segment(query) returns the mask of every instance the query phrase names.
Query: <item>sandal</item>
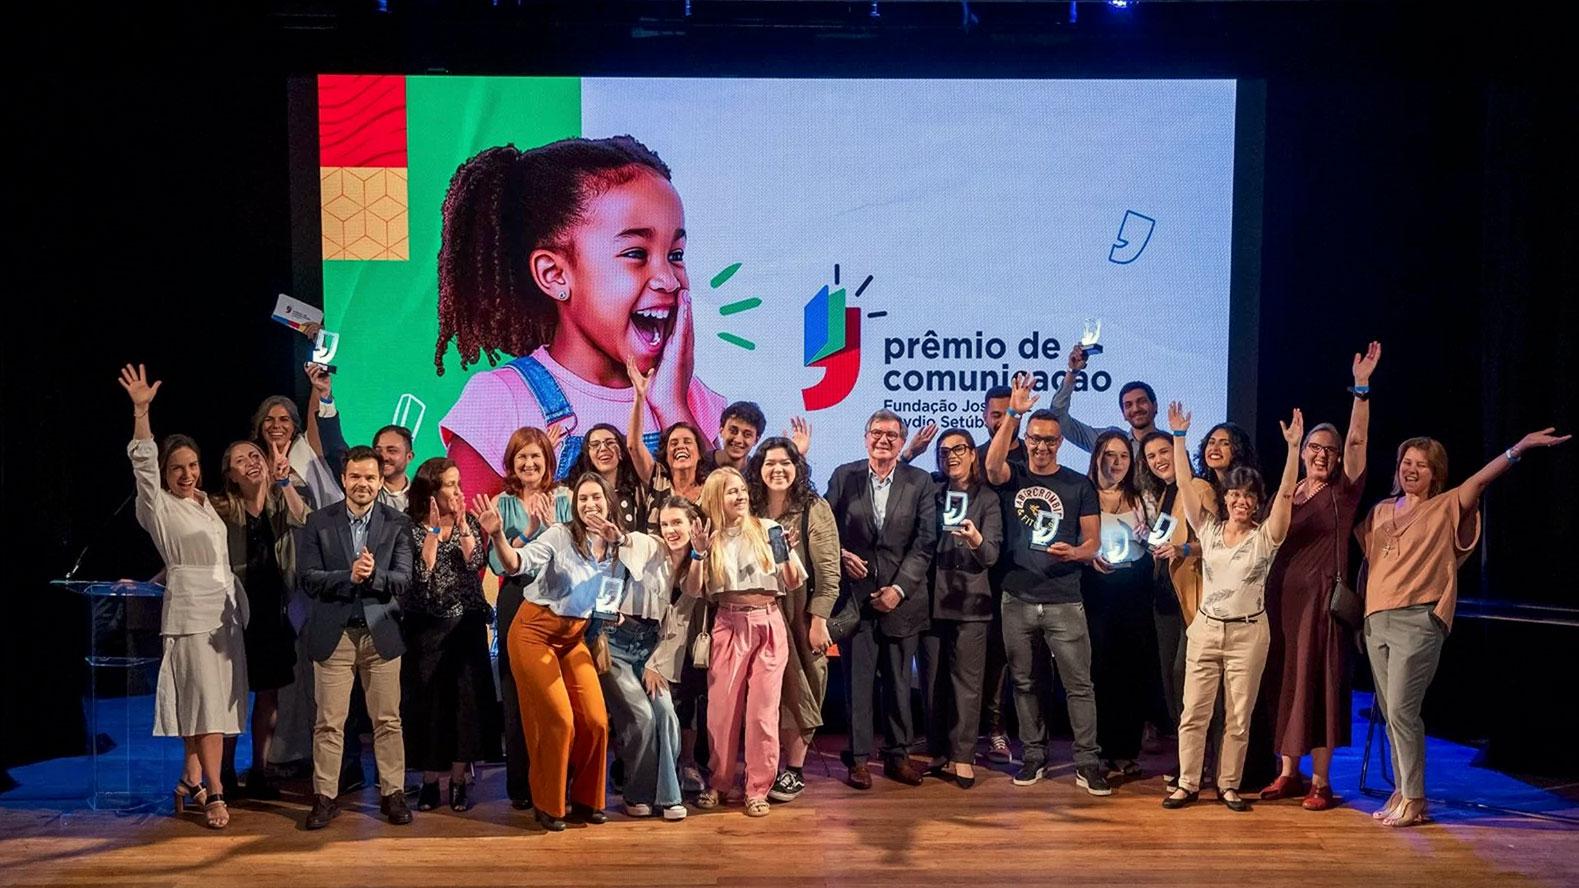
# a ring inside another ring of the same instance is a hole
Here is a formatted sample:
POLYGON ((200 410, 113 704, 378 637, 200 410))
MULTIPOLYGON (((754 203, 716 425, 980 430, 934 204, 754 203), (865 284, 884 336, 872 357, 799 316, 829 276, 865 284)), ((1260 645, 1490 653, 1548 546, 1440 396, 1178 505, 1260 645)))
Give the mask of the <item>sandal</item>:
POLYGON ((703 790, 697 795, 696 806, 700 809, 712 809, 718 807, 719 803, 719 796, 715 789, 708 788, 703 790))
POLYGON ((763 798, 754 798, 746 801, 745 806, 745 812, 747 816, 756 817, 760 817, 767 816, 770 812, 771 808, 767 800, 763 798))
POLYGON ((206 825, 213 829, 224 829, 230 823, 230 815, 223 795, 219 794, 210 795, 203 807, 206 818, 206 825))
POLYGON ((1382 825, 1392 828, 1405 828, 1432 822, 1426 812, 1423 800, 1410 800, 1406 799, 1393 815, 1383 820, 1382 825))
POLYGON ((184 814, 188 803, 195 807, 203 807, 207 799, 207 789, 200 784, 193 784, 186 781, 183 776, 173 790, 174 807, 172 812, 178 816, 184 814))
POLYGON ((1395 792, 1382 807, 1373 812, 1371 816, 1373 820, 1382 821, 1392 818, 1396 809, 1403 804, 1404 800, 1400 793, 1395 792))

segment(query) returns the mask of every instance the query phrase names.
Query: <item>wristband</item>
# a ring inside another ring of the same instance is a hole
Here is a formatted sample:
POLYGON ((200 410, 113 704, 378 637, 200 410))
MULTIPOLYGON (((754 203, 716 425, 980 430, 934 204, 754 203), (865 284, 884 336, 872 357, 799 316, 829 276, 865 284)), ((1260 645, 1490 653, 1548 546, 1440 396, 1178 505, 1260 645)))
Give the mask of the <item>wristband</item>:
POLYGON ((1352 385, 1347 388, 1356 398, 1362 401, 1368 400, 1370 389, 1369 385, 1352 385))
POLYGON ((332 404, 334 401, 332 396, 320 398, 319 401, 322 404, 332 404))
POLYGON ((1516 453, 1514 449, 1511 447, 1505 451, 1504 456, 1510 463, 1515 464, 1520 461, 1522 457, 1516 453))
POLYGON ((1188 543, 1184 543, 1179 546, 1179 549, 1181 556, 1187 558, 1190 554, 1190 547, 1188 543))
POLYGON ((690 558, 694 561, 701 561, 705 559, 706 554, 692 547, 690 554, 690 558))
POLYGON ((279 488, 284 489, 288 488, 292 485, 289 477, 277 479, 276 483, 279 488))
POLYGON ((1188 429, 1182 430, 1172 430, 1171 433, 1175 438, 1183 438, 1187 437, 1188 429))
POLYGON ((1006 409, 1006 416, 1012 419, 1017 418, 1023 415, 1023 412, 1010 407, 1006 409))
POLYGON ((428 529, 431 534, 437 536, 441 534, 442 530, 442 526, 430 526, 428 529))

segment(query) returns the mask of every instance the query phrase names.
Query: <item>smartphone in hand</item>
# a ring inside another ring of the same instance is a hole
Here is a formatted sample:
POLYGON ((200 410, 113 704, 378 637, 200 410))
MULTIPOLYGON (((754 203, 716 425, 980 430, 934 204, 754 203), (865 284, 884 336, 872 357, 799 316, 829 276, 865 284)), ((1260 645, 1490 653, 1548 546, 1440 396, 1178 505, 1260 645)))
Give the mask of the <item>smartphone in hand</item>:
POLYGON ((768 535, 775 563, 782 564, 789 561, 789 550, 783 529, 776 525, 769 528, 768 535))

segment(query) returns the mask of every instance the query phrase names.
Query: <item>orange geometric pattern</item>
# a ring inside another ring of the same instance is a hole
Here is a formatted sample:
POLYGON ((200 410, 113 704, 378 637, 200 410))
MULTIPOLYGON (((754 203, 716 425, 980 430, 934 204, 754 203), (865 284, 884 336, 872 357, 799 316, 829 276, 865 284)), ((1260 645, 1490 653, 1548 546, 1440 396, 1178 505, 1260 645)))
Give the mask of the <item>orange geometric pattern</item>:
POLYGON ((324 167, 320 169, 323 254, 324 260, 409 260, 408 186, 406 167, 324 167))

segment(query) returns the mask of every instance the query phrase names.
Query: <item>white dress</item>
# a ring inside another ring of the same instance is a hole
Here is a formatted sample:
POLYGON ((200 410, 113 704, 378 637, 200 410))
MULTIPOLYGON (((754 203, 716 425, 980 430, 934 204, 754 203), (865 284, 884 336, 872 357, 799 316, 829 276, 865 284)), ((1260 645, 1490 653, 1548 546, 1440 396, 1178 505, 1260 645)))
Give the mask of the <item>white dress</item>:
POLYGON ((243 630, 249 617, 245 593, 230 568, 227 527, 205 495, 200 503, 171 494, 160 486, 157 447, 152 439, 133 440, 128 448, 137 489, 136 514, 140 525, 148 531, 168 570, 162 609, 163 658, 157 685, 154 735, 187 737, 210 733, 241 734, 248 690, 243 630))

